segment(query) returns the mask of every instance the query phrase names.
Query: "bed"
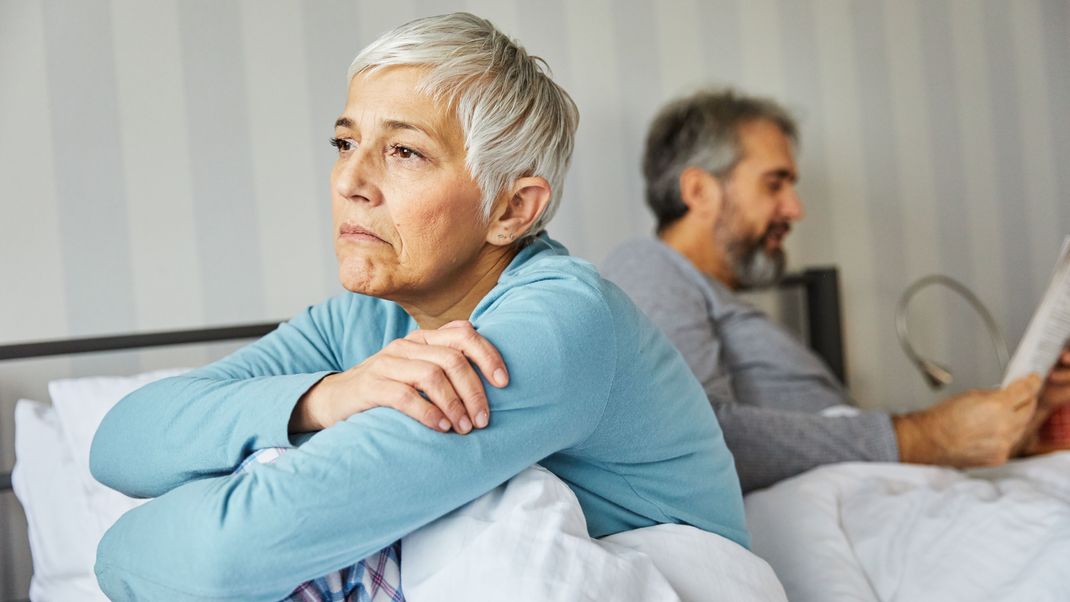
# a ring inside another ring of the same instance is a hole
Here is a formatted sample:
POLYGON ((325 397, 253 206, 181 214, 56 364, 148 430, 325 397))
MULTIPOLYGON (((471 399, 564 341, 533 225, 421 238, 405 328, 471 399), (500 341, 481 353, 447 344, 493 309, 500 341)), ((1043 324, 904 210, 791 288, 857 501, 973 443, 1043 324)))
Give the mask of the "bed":
POLYGON ((823 601, 1029 601, 1033 602, 1070 600, 1070 451, 1007 463, 1001 467, 961 471, 934 467, 887 464, 846 463, 821 467, 747 496, 746 510, 755 552, 771 563, 792 602, 823 601))
MULTIPOLYGON (((406 591, 410 600, 441 599, 443 590, 465 592, 465 599, 583 599, 692 600, 783 599, 781 587, 766 563, 719 538, 682 526, 661 526, 590 541, 572 492, 548 472, 535 466, 495 491, 406 539, 406 591), (556 558, 554 566, 539 570, 532 558, 556 558), (477 579, 483 585, 476 593, 463 585, 477 579), (541 542, 552 547, 536 550, 531 542, 541 542), (547 537, 530 536, 540 529, 547 537), (469 567, 484 567, 474 575, 469 567)), ((88 473, 88 451, 94 430, 109 408, 126 393, 146 383, 182 371, 170 369, 123 377, 96 377, 54 380, 47 387, 51 403, 20 399, 15 410, 17 463, 13 473, 0 473, 0 496, 13 486, 26 513, 34 570, 28 595, 34 601, 103 599, 91 572, 97 540, 120 515, 141 502, 102 487, 88 473)), ((842 380, 844 373, 837 270, 825 267, 791 275, 782 282, 783 295, 774 311, 803 335, 842 380)), ((101 337, 0 346, 0 361, 251 339, 275 329, 276 322, 219 328, 101 337)))
MULTIPOLYGON (((682 525, 661 525, 591 541, 577 501, 567 486, 536 465, 492 492, 405 538, 404 586, 408 600, 597 600, 785 600, 781 585, 767 562, 726 539, 682 525)), ((15 410, 17 462, 13 473, 0 473, 0 496, 13 487, 26 514, 34 571, 28 595, 33 601, 104 600, 92 574, 96 544, 107 528, 125 512, 141 503, 99 485, 88 474, 88 452, 94 431, 108 409, 124 395, 146 383, 182 371, 178 368, 122 377, 96 377, 54 380, 48 386, 51 403, 20 399, 15 410)), ((0 346, 0 361, 254 338, 267 333, 278 324, 268 323, 202 330, 139 334, 0 346)), ((840 376, 843 372, 836 271, 827 269, 792 275, 782 285, 800 295, 791 308, 809 307, 803 325, 812 344, 840 376)))

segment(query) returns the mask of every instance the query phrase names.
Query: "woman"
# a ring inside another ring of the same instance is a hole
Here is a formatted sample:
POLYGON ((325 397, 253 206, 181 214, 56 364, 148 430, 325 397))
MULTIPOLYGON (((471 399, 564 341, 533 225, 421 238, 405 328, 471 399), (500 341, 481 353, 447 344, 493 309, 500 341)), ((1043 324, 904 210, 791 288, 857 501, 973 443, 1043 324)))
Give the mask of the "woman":
POLYGON ((109 596, 151 599, 279 599, 303 581, 349 565, 497 486, 537 461, 574 489, 594 537, 660 523, 688 523, 748 545, 738 480, 713 412, 682 358, 620 291, 542 232, 557 206, 578 120, 574 104, 530 56, 481 18, 457 14, 414 21, 386 34, 361 52, 350 68, 348 99, 332 140, 339 154, 331 175, 335 248, 346 293, 310 308, 263 339, 210 366, 145 387, 124 399, 104 420, 94 442, 91 461, 94 477, 118 491, 158 498, 128 513, 105 535, 98 553, 97 576, 109 596), (255 449, 296 446, 273 463, 230 475, 255 449))

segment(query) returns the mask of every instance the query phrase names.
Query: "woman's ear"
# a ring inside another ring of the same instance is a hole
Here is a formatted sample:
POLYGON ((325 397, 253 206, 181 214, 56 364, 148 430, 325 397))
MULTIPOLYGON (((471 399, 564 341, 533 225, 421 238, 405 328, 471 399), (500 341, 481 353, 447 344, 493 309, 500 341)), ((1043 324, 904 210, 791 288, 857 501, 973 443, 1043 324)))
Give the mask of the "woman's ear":
POLYGON ((680 176, 679 185, 681 200, 688 209, 687 215, 692 215, 694 219, 711 224, 715 223, 720 212, 723 200, 724 190, 720 179, 707 171, 697 167, 692 166, 684 169, 680 176))
POLYGON ((551 195, 550 185, 545 178, 539 176, 519 177, 508 191, 508 198, 500 199, 492 213, 486 241, 491 244, 502 246, 511 244, 528 229, 541 216, 548 206, 551 195))

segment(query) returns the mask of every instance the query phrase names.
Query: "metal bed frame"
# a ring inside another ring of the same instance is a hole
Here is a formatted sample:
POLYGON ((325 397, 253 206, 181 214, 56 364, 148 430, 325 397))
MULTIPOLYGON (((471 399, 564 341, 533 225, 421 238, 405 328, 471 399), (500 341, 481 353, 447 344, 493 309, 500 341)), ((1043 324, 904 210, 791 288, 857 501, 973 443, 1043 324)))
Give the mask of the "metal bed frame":
MULTIPOLYGON (((270 332, 278 326, 278 322, 261 323, 191 330, 168 331, 23 343, 0 346, 0 361, 148 348, 152 347, 230 341, 257 338, 270 332)), ((779 289, 802 288, 805 296, 809 345, 826 363, 835 376, 846 384, 846 370, 842 335, 839 280, 837 268, 825 267, 788 275, 778 285, 779 289)), ((11 472, 0 472, 0 495, 11 490, 11 472)))
MULTIPOLYGON (((270 332, 278 326, 278 322, 221 327, 195 330, 165 331, 126 335, 80 338, 15 344, 0 346, 0 361, 80 354, 98 352, 129 350, 163 346, 230 341, 257 338, 270 332)), ((11 489, 11 472, 2 472, 0 476, 0 494, 11 489)))

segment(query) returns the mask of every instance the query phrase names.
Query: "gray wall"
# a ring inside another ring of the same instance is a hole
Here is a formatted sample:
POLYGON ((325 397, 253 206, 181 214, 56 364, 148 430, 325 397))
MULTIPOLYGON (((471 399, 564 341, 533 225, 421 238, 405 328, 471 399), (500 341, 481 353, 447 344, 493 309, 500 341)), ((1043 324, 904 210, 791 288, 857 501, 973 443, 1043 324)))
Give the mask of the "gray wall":
MULTIPOLYGON (((934 400, 902 356, 893 339, 892 312, 896 296, 912 279, 935 271, 962 279, 987 302, 1013 342, 1020 336, 1044 285, 1063 235, 1070 232, 1070 2, 1055 0, 873 0, 661 0, 242 2, 103 0, 54 2, 0 1, 0 342, 281 319, 339 290, 330 249, 327 180, 332 153, 326 142, 344 97, 344 71, 353 55, 379 32, 413 17, 465 9, 488 17, 547 61, 582 109, 581 130, 563 205, 550 230, 576 254, 599 262, 616 243, 650 231, 637 168, 644 127, 661 102, 704 83, 727 83, 781 99, 802 119, 801 188, 809 215, 788 242, 793 265, 836 264, 842 269, 850 377, 856 396, 865 404, 897 409, 919 407, 934 400)), ((920 345, 956 369, 962 388, 1000 380, 990 349, 964 305, 934 292, 919 296, 913 321, 920 345)), ((130 354, 5 367, 0 380, 0 467, 11 467, 11 402, 19 395, 41 395, 41 379, 71 374, 128 373, 166 363, 207 361, 212 351, 190 350, 155 359, 130 354)), ((0 598, 25 591, 28 572, 23 552, 11 543, 0 566, 0 598)), ((19 519, 8 517, 0 529, 17 536, 19 519)))

